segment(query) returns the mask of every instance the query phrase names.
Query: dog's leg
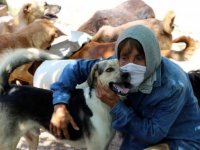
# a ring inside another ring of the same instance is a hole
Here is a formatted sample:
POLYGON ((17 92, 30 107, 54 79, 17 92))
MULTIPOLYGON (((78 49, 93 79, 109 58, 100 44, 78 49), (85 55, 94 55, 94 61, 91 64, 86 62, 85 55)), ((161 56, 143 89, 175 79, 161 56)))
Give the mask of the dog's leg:
POLYGON ((37 150, 38 145, 39 141, 40 129, 38 128, 36 128, 32 130, 27 132, 24 136, 24 137, 26 140, 28 144, 29 148, 29 150, 37 150))
POLYGON ((32 63, 27 63, 29 64, 25 64, 15 69, 11 74, 9 78, 9 82, 10 82, 14 81, 18 79, 20 81, 22 81, 28 83, 30 85, 34 84, 33 83, 33 75, 29 73, 28 69, 31 67, 32 63))
MULTIPOLYGON (((3 140, 1 138, 0 143, 0 150, 16 150, 17 145, 20 139, 21 138, 13 137, 9 138, 11 137, 9 137, 3 140)), ((15 136, 14 134, 13 136, 15 136)))
POLYGON ((109 128, 105 129, 107 128, 100 128, 98 129, 94 127, 96 129, 94 130, 93 130, 90 136, 85 136, 85 141, 87 146, 87 150, 97 150, 95 149, 102 150, 107 150, 111 141, 114 136, 115 132, 113 129, 109 128))
POLYGON ((8 115, 8 109, 4 105, 0 104, 0 109, 1 107, 0 114, 0 126, 1 124, 0 131, 0 150, 16 150, 17 145, 21 137, 20 133, 21 133, 16 126, 14 119, 12 117, 11 118, 9 113, 8 115))

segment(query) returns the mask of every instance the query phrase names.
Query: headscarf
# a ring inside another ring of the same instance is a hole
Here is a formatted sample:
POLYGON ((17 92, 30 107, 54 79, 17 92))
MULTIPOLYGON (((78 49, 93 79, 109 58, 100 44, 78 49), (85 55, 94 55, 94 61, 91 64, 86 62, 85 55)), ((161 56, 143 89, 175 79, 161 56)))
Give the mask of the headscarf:
POLYGON ((161 60, 161 56, 160 51, 159 44, 154 34, 149 28, 142 25, 137 25, 128 28, 121 33, 118 38, 116 42, 115 49, 115 53, 117 58, 119 59, 119 50, 118 48, 120 43, 124 40, 128 38, 131 38, 137 40, 142 46, 144 51, 146 63, 146 70, 144 78, 144 82, 142 82, 138 88, 138 90, 144 93, 150 93, 152 89, 153 85, 153 83, 156 79, 156 69, 160 66, 161 60))

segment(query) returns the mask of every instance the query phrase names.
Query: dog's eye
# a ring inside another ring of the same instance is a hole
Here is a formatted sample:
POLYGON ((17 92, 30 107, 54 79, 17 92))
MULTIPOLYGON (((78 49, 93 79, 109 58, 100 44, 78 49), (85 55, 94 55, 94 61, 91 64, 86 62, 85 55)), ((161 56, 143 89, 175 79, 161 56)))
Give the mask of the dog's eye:
POLYGON ((104 71, 109 72, 115 71, 114 70, 114 68, 110 68, 112 67, 108 68, 104 71))

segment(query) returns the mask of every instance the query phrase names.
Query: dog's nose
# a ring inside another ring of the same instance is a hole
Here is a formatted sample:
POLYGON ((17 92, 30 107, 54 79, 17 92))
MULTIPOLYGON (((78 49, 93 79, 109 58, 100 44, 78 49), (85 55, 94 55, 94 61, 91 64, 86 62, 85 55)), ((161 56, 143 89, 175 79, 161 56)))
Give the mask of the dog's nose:
POLYGON ((122 72, 121 76, 122 76, 123 79, 128 79, 130 75, 129 72, 122 72))

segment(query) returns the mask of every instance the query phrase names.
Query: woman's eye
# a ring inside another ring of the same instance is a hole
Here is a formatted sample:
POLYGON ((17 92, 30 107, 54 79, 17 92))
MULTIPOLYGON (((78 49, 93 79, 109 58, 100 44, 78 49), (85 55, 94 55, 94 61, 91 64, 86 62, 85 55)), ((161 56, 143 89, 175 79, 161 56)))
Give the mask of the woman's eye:
POLYGON ((121 60, 126 61, 127 59, 127 57, 122 57, 121 60))
POLYGON ((144 60, 144 57, 142 56, 138 56, 137 55, 136 60, 140 61, 144 60))
POLYGON ((114 68, 108 68, 107 67, 106 72, 110 72, 114 71, 114 68))

